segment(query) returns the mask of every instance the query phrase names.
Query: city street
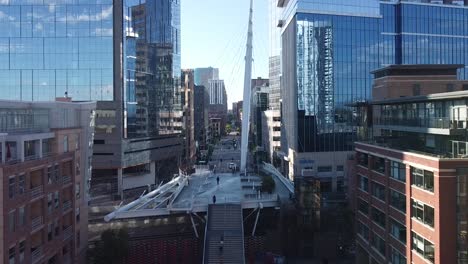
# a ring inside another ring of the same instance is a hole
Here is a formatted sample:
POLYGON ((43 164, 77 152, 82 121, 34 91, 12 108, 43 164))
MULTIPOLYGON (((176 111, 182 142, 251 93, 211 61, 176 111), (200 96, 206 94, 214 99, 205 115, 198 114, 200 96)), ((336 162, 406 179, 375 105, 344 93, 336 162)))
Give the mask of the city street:
POLYGON ((221 138, 217 145, 215 145, 211 159, 208 164, 211 165, 216 166, 215 168, 216 172, 230 172, 233 170, 228 167, 232 162, 238 169, 240 165, 240 137, 238 136, 229 135, 221 138))

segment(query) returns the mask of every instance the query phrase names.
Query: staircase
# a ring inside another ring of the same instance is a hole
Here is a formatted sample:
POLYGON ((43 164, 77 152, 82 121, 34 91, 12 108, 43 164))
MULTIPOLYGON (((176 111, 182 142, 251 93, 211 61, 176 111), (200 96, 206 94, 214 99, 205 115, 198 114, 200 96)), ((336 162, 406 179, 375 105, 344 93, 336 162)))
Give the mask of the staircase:
POLYGON ((244 258, 243 219, 241 205, 239 204, 219 204, 217 205, 211 204, 208 209, 208 216, 207 227, 205 235, 204 258, 204 264, 238 264, 245 263, 244 258), (224 243, 220 243, 222 239, 224 243))

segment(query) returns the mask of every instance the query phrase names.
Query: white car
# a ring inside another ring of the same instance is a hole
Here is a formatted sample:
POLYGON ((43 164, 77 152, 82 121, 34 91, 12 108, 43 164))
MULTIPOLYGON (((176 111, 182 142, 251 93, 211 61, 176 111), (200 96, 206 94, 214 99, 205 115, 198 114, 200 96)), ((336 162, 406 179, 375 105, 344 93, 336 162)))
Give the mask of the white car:
POLYGON ((236 163, 229 163, 228 167, 230 168, 228 169, 234 169, 236 165, 234 164, 236 163))

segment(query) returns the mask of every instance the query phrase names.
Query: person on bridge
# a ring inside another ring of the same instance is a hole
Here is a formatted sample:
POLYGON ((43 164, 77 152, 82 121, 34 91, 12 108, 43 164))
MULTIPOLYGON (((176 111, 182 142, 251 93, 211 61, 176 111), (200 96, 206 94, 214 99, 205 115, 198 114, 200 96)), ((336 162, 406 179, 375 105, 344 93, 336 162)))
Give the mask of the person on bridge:
POLYGON ((216 179, 217 181, 217 185, 219 186, 220 179, 218 175, 216 179))

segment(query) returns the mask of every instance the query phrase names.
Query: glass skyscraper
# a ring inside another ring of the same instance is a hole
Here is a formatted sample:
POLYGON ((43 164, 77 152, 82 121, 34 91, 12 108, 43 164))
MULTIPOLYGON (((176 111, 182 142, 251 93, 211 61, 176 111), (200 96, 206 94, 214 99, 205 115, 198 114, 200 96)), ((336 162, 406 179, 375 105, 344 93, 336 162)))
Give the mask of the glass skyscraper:
POLYGON ((182 127, 180 44, 180 0, 0 0, 0 99, 30 101, 53 101, 58 97, 68 96, 74 101, 97 101, 96 120, 93 155, 93 175, 92 184, 112 183, 112 189, 123 195, 123 190, 144 187, 154 184, 177 171, 176 164, 181 153, 182 143, 180 134, 182 127), (142 181, 135 185, 132 176, 139 177, 142 181))
MULTIPOLYGON (((291 0, 285 2, 282 33, 282 52, 283 74, 282 81, 283 117, 287 144, 283 144, 283 150, 286 154, 290 148, 298 152, 315 152, 348 151, 352 150, 355 137, 354 116, 353 109, 346 105, 356 102, 364 101, 370 98, 372 79, 371 71, 380 67, 392 64, 468 64, 468 5, 461 1, 399 1, 355 0, 351 1, 291 0)), ((458 72, 461 79, 468 79, 468 66, 458 72)))
POLYGON ((113 0, 88 1, 80 0, 2 0, 0 4, 0 83, 2 83, 0 95, 0 99, 31 101, 53 101, 57 97, 62 97, 67 95, 75 100, 95 100, 106 101, 114 99, 113 80, 113 0))
POLYGON ((124 96, 127 119, 126 136, 130 138, 135 137, 141 137, 175 133, 181 131, 182 111, 179 92, 181 71, 180 60, 180 8, 179 1, 156 0, 152 1, 145 1, 125 0, 124 5, 124 30, 125 34, 123 40, 125 53, 124 60, 124 96))

